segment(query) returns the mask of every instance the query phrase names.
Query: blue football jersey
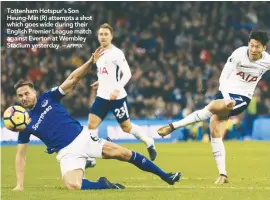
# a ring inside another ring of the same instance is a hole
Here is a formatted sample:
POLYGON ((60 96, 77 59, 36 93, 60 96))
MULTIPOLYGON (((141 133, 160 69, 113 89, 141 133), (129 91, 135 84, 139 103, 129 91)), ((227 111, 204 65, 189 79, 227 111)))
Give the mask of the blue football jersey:
POLYGON ((60 100, 64 95, 60 91, 58 86, 54 88, 45 92, 39 96, 37 102, 35 106, 32 110, 28 111, 31 120, 24 131, 19 132, 18 141, 21 144, 29 142, 30 135, 32 134, 39 138, 47 147, 47 152, 50 153, 57 152, 61 149, 68 145, 81 133, 83 128, 79 122, 70 116, 66 109, 61 105, 60 100))

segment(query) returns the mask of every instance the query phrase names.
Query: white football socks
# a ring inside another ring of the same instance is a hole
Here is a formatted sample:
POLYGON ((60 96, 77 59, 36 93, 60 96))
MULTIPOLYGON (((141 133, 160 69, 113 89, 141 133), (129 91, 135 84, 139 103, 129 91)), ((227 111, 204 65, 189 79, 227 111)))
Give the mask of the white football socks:
POLYGON ((183 119, 172 123, 175 129, 182 127, 184 127, 191 124, 202 121, 209 119, 213 114, 209 111, 207 107, 204 107, 206 108, 194 112, 189 115, 183 119))
POLYGON ((144 134, 144 135, 140 132, 142 132, 140 126, 137 125, 132 123, 132 127, 130 131, 130 134, 134 135, 135 137, 147 145, 147 148, 151 146, 152 145, 154 145, 154 141, 153 139, 149 137, 144 134))
POLYGON ((225 163, 225 149, 222 138, 212 138, 211 136, 211 143, 213 155, 216 161, 217 167, 220 175, 221 174, 227 175, 225 163))

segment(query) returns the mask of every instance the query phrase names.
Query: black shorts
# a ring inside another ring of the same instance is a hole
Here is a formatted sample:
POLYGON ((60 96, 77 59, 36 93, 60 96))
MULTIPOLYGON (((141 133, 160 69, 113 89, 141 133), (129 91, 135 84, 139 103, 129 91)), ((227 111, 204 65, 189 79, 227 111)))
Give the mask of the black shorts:
MULTIPOLYGON (((236 101, 236 104, 233 109, 230 113, 230 116, 235 116, 243 112, 248 106, 251 100, 251 99, 248 98, 248 97, 237 94, 235 94, 229 93, 229 95, 231 99, 236 101)), ((215 99, 224 99, 224 97, 221 91, 218 91, 215 96, 215 99)))
POLYGON ((90 114, 94 114, 100 118, 102 120, 104 119, 109 111, 113 112, 114 115, 119 123, 121 123, 126 120, 129 119, 129 115, 127 103, 127 99, 126 97, 118 100, 114 100, 110 101, 111 100, 104 99, 100 97, 96 97, 95 101, 90 109, 90 114))

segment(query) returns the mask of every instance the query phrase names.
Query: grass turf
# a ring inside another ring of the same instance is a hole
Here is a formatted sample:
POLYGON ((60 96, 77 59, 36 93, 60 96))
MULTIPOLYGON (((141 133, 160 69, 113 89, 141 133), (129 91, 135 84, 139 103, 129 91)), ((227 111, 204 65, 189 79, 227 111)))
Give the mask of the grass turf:
MULTIPOLYGON (((141 171, 131 164, 112 160, 97 160, 97 166, 92 169, 87 169, 85 177, 91 180, 96 180, 101 176, 105 176, 113 182, 118 182, 123 184, 127 187, 125 190, 79 191, 69 192, 65 189, 60 176, 60 169, 54 155, 44 154, 45 146, 29 146, 27 153, 27 160, 25 182, 25 190, 21 192, 10 191, 15 187, 16 181, 14 163, 16 148, 13 146, 1 147, 2 153, 1 195, 3 200, 51 200, 72 199, 81 200, 88 199, 93 200, 97 199, 124 200, 148 199, 157 200, 185 199, 194 200, 264 200, 270 200, 270 142, 225 142, 227 154, 227 169, 230 183, 222 186, 215 185, 214 182, 218 176, 216 165, 211 152, 211 145, 201 143, 193 142, 191 143, 157 144, 158 156, 155 163, 168 172, 181 171, 183 174, 181 181, 173 186, 169 186, 158 177, 149 173, 141 171)), ((124 146, 148 156, 145 147, 141 144, 129 144, 124 146)))

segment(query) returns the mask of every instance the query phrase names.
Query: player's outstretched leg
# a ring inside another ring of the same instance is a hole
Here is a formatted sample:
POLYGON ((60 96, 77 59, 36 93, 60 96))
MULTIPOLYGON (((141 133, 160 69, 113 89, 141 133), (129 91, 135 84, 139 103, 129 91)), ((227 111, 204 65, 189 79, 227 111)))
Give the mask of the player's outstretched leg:
POLYGON ((192 113, 183 119, 172 123, 163 127, 159 128, 158 130, 158 134, 163 137, 171 133, 176 129, 181 128, 179 127, 184 127, 191 124, 205 120, 209 119, 213 114, 210 111, 206 106, 204 109, 196 111, 192 113))
POLYGON ((170 134, 171 133, 176 129, 187 126, 191 124, 209 119, 214 114, 219 114, 223 116, 227 116, 230 110, 232 110, 234 105, 235 105, 235 101, 234 100, 230 100, 218 99, 219 100, 214 100, 208 104, 205 108, 194 112, 189 115, 183 119, 172 123, 158 129, 158 134, 163 137, 170 134))
POLYGON ((134 165, 140 169, 144 171, 152 173, 158 176, 163 180, 169 184, 172 185, 180 180, 181 174, 180 172, 172 173, 167 173, 165 172, 152 162, 149 160, 144 156, 136 152, 131 151, 123 147, 111 142, 106 142, 103 147, 102 152, 102 154, 103 158, 108 159, 117 159, 121 161, 125 161, 130 163, 134 165))
POLYGON ((130 119, 129 119, 125 121, 120 123, 120 125, 123 131, 131 134, 139 140, 146 144, 150 159, 153 161, 156 159, 157 153, 155 147, 154 141, 153 138, 146 136, 148 135, 142 134, 142 130, 141 130, 140 126, 139 126, 135 124, 130 122, 130 119))
POLYGON ((221 184, 228 183, 227 170, 226 172, 225 155, 226 157, 225 147, 222 139, 226 131, 226 128, 227 118, 221 118, 216 115, 213 115, 211 118, 210 122, 211 142, 212 149, 213 155, 215 159, 217 167, 219 172, 219 176, 215 183, 217 184, 221 184))

